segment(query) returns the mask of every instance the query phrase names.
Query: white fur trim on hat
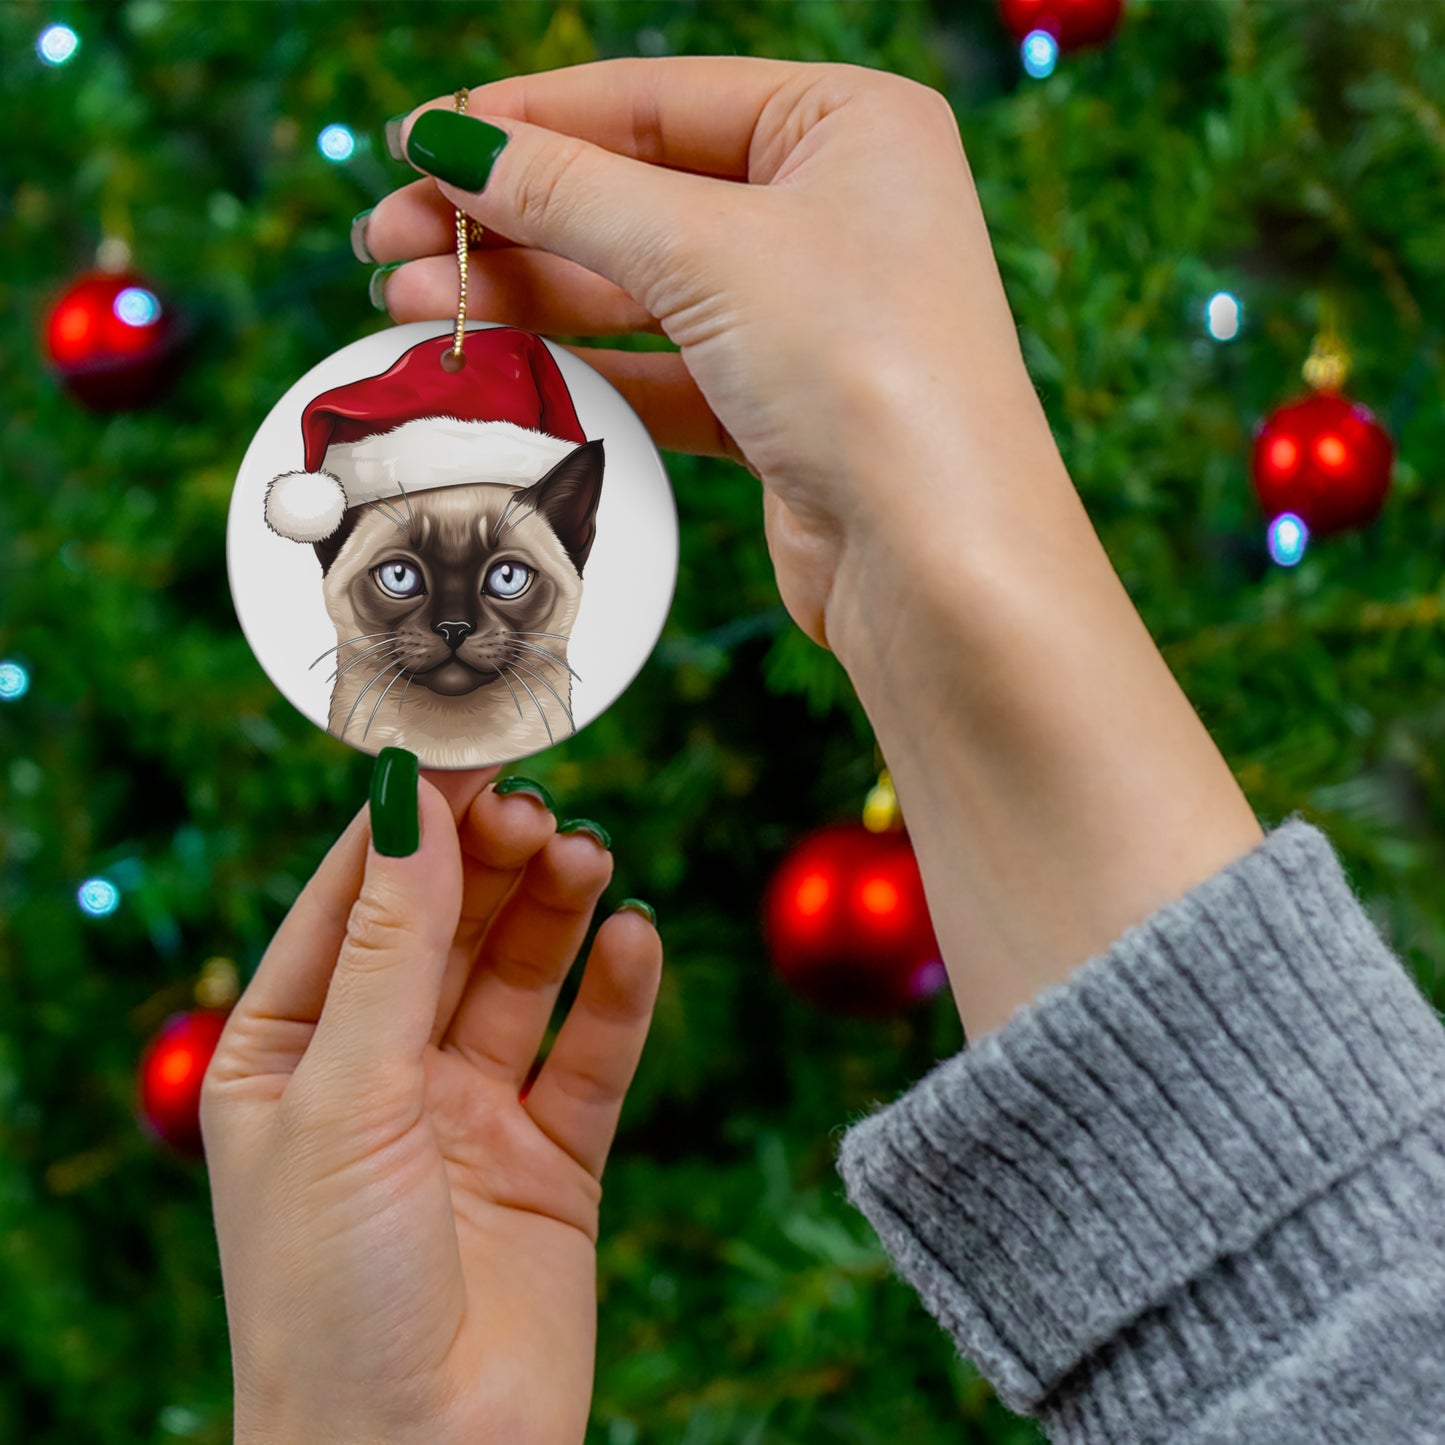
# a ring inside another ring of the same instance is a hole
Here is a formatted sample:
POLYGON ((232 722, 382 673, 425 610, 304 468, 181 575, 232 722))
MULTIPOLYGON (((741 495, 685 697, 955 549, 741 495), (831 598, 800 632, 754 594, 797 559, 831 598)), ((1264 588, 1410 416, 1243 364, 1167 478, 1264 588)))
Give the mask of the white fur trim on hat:
POLYGON ((291 472, 275 477, 267 487, 264 508, 266 523, 279 535, 304 544, 319 542, 336 533, 348 505, 348 497, 339 478, 328 472, 291 472))
POLYGON ((352 506, 434 488, 471 483, 529 486, 539 480, 580 444, 505 421, 465 421, 443 416, 413 419, 391 430, 353 443, 331 445, 325 453, 325 465, 344 488, 347 505, 352 506))

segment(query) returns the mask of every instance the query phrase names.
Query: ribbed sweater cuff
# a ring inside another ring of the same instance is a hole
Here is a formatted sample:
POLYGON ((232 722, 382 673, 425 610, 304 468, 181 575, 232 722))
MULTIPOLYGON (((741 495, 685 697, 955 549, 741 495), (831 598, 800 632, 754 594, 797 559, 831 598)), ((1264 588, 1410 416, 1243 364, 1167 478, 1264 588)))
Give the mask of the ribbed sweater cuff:
POLYGON ((843 1137, 839 1165, 851 1199, 875 1227, 900 1272, 1012 1408, 1055 1416, 1066 1439, 1154 1439, 1181 1395, 1207 1396, 1229 1361, 1267 1359, 1270 1338, 1298 1325, 1301 1309, 1320 1310, 1398 1235, 1401 1199, 1382 1192, 1376 1162, 1410 1156, 1414 1194, 1444 1184, 1438 1122, 1445 1097, 1445 1031, 1362 909, 1325 834, 1293 817, 1240 859, 1155 914, 976 1045, 941 1064, 899 1100, 857 1124, 843 1137))

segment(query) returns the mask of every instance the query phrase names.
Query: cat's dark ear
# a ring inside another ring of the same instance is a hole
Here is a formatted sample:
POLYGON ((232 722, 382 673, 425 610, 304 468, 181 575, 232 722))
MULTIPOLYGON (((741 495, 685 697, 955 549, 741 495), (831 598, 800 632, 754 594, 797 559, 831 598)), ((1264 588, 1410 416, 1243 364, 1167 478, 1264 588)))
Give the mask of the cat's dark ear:
POLYGON ((601 438, 582 443, 542 478, 522 493, 518 500, 533 508, 549 522, 580 576, 595 539, 595 521, 604 471, 604 448, 601 438))
POLYGON ((313 545, 321 566, 323 578, 327 575, 358 523, 364 507, 358 506, 346 510, 336 531, 329 537, 313 545))

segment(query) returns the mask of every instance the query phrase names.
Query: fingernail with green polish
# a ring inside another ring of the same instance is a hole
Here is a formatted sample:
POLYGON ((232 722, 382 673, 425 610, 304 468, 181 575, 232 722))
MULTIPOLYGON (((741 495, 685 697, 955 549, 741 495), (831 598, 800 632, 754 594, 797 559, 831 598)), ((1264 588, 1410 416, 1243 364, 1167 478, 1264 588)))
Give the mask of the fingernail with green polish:
POLYGON ((388 857, 405 857, 415 853, 419 846, 418 757, 406 749, 387 747, 378 754, 372 778, 370 801, 370 814, 373 842, 377 852, 388 857))
POLYGON ((632 898, 626 898, 618 905, 617 912, 626 911, 634 911, 646 917, 649 923, 655 926, 656 922, 655 910, 643 900, 632 898))
POLYGON ((516 793, 520 793, 535 797, 550 811, 555 812, 555 803, 548 790, 539 782, 520 776, 512 775, 495 783, 493 790, 496 794, 505 796, 516 793))
POLYGON ((467 192, 479 192, 484 188, 496 160, 509 139, 507 133, 486 122, 451 111, 432 109, 424 112, 414 124, 406 142, 406 157, 417 167, 467 192))
POLYGON ((377 267, 372 274, 369 282, 368 293, 372 304, 377 310, 386 311, 385 289, 387 276, 405 262, 393 262, 377 267))
POLYGON ((367 224, 374 208, 369 208, 357 214, 351 222, 350 235, 350 243, 354 254, 361 263, 376 265, 376 261, 368 247, 366 237, 367 224))
POLYGON ((611 850, 611 839, 606 829, 594 821, 586 819, 571 819, 560 824, 557 831, 562 834, 586 833, 593 837, 604 849, 611 850))
POLYGON ((402 128, 409 112, 390 117, 384 124, 384 136, 386 148, 392 159, 402 162, 405 158, 402 146, 401 134, 402 128))

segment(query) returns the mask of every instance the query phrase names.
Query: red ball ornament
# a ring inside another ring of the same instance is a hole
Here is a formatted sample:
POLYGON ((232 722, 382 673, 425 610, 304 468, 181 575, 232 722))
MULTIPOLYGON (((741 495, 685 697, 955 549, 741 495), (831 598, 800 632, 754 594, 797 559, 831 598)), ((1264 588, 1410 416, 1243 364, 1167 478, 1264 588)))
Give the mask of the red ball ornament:
POLYGON ((1106 42, 1116 30, 1123 8, 1123 0, 999 0, 999 11, 1003 23, 1020 43, 1036 30, 1043 30, 1053 36, 1062 52, 1106 42))
POLYGON ((785 859, 771 881, 764 904, 764 931, 776 970, 797 994, 833 1011, 858 1016, 894 1015, 934 995, 946 981, 913 850, 904 831, 871 832, 859 823, 828 826, 806 837, 785 859))
POLYGON ((1269 519, 1289 511, 1300 517, 1313 535, 1320 536, 1366 526, 1378 516, 1388 492, 1394 453, 1392 440, 1368 408, 1337 393, 1321 391, 1279 407, 1257 429, 1252 456, 1252 475, 1255 492, 1269 519))
POLYGON ((179 1152, 199 1158, 204 1155, 199 1116, 201 1086, 230 1010, 201 1009, 172 1015, 167 1019, 144 1053, 139 1066, 139 1114, 144 1127, 179 1152))
POLYGON ((136 408, 156 400, 173 378, 180 334, 175 317, 145 280, 132 272, 95 271, 80 277, 61 295, 49 313, 44 330, 47 358, 69 392, 86 406, 103 411, 136 408))

